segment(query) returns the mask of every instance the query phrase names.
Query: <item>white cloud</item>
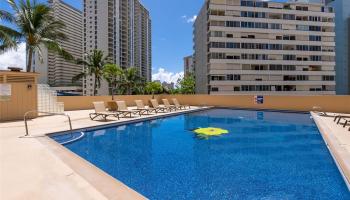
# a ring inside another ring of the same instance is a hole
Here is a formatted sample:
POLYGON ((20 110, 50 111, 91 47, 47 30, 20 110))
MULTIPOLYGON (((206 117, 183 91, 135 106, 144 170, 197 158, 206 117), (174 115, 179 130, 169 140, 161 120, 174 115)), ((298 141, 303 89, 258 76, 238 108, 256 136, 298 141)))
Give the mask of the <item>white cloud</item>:
POLYGON ((192 17, 188 17, 187 15, 183 15, 182 18, 183 19, 188 23, 194 23, 197 18, 197 15, 193 15, 192 17))
POLYGON ((192 16, 191 18, 187 19, 187 23, 191 23, 195 22, 196 18, 197 20, 197 15, 192 16))
POLYGON ((3 70, 7 69, 9 67, 17 67, 25 69, 26 63, 26 44, 24 43, 20 43, 22 44, 19 44, 17 51, 13 50, 8 51, 2 54, 0 54, 0 69, 3 70))
POLYGON ((177 83, 177 81, 178 79, 183 77, 184 76, 184 72, 176 72, 178 73, 170 72, 167 71, 163 68, 159 68, 157 73, 156 73, 152 75, 152 80, 158 80, 162 82, 173 83, 177 83))

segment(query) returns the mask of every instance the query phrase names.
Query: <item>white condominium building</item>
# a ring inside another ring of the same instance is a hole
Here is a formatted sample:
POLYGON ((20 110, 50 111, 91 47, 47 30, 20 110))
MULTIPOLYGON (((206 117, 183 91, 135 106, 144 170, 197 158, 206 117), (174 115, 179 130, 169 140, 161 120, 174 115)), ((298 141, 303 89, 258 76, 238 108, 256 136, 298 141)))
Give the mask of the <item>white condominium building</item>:
MULTIPOLYGON (((89 54, 95 49, 102 50, 107 57, 108 54, 110 62, 117 64, 123 68, 133 67, 137 67, 141 76, 147 81, 151 81, 151 20, 148 10, 137 0, 84 0, 84 18, 83 22, 84 26, 83 36, 84 40, 83 45, 83 49, 84 55, 89 54)), ((89 77, 84 80, 84 95, 93 95, 93 89, 94 77, 89 77)), ((109 94, 108 84, 104 81, 103 82, 101 88, 97 89, 97 95, 105 95, 109 94)))
MULTIPOLYGON (((39 52, 34 52, 33 66, 33 70, 40 73, 39 79, 39 83, 44 84, 48 84, 54 87, 81 86, 81 82, 76 83, 72 83, 72 78, 78 74, 82 72, 83 67, 67 61, 60 56, 47 50, 44 46, 41 47, 42 53, 39 57, 39 52)), ((49 4, 52 8, 52 15, 56 18, 54 19, 60 20, 65 23, 66 28, 62 31, 68 36, 68 40, 63 41, 59 41, 61 46, 67 51, 71 54, 77 59, 82 58, 82 12, 66 3, 61 0, 48 0, 49 4)))
POLYGON ((204 94, 275 94, 298 95, 335 94, 335 28, 334 19, 335 15, 331 7, 326 7, 320 3, 291 2, 287 3, 253 0, 206 0, 204 5, 200 12, 194 25, 194 48, 195 52, 194 56, 196 83, 196 92, 204 94))

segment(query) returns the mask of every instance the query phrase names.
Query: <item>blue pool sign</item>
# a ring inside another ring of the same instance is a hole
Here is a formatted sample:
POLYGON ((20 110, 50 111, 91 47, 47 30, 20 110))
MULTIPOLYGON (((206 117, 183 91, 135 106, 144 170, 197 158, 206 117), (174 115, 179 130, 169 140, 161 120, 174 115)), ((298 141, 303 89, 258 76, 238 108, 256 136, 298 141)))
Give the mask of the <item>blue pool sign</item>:
POLYGON ((257 96, 254 97, 255 104, 264 104, 264 96, 259 95, 257 96))

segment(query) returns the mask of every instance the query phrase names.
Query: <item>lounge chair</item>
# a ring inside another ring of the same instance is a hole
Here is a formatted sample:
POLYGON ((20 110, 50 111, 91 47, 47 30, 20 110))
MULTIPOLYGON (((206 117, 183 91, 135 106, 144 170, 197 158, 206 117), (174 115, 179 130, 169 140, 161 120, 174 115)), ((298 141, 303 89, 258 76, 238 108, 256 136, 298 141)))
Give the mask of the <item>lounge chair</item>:
POLYGON ((159 105, 157 100, 155 99, 151 99, 150 101, 152 108, 156 109, 158 113, 159 111, 166 112, 172 111, 170 109, 163 106, 161 106, 159 105))
POLYGON ((190 105, 181 105, 176 98, 173 98, 172 100, 175 106, 179 109, 186 109, 188 106, 188 109, 190 109, 190 105))
MULTIPOLYGON (((346 119, 343 125, 344 129, 347 125, 350 125, 350 119, 346 119)), ((350 126, 349 129, 350 131, 350 126)))
POLYGON ((350 115, 338 115, 334 117, 334 123, 335 121, 338 125, 340 123, 341 119, 345 119, 349 118, 350 120, 350 115))
POLYGON ((165 107, 169 109, 170 111, 174 110, 175 112, 177 109, 178 108, 174 105, 171 105, 167 99, 162 99, 164 106, 165 107))
POLYGON ((141 117, 141 111, 137 110, 129 110, 129 108, 127 106, 125 101, 116 101, 117 105, 118 109, 117 107, 117 112, 121 112, 119 113, 124 116, 125 118, 128 114, 130 118, 131 118, 133 114, 139 114, 141 117))
POLYGON ((93 120, 98 117, 102 117, 105 121, 107 121, 107 117, 111 116, 116 117, 119 121, 119 113, 112 112, 108 111, 107 110, 105 106, 104 102, 93 102, 94 107, 95 111, 95 113, 90 113, 89 116, 91 120, 93 120))
POLYGON ((148 107, 145 106, 142 100, 135 100, 135 101, 137 108, 133 110, 137 110, 141 111, 142 114, 146 114, 145 113, 149 114, 153 112, 155 112, 157 115, 158 110, 157 112, 157 109, 148 107))
POLYGON ((313 113, 314 112, 318 115, 324 117, 334 117, 337 115, 327 113, 327 112, 322 111, 321 112, 322 108, 318 106, 315 106, 311 109, 313 109, 313 113))

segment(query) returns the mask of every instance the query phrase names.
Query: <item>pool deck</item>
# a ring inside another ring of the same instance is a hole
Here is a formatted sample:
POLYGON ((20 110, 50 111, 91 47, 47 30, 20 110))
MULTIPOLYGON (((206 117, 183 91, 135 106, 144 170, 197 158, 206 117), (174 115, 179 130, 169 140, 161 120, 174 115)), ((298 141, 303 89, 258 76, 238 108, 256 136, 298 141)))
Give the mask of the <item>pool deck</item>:
MULTIPOLYGON (((347 181, 348 188, 350 189, 350 136, 349 125, 344 129, 342 125, 334 123, 334 117, 321 116, 313 112, 310 112, 315 122, 318 127, 323 138, 331 152, 333 157, 337 162, 338 167, 340 168, 343 176, 347 181)), ((330 116, 339 115, 339 114, 333 113, 328 113, 330 116)), ((341 114, 342 115, 350 115, 350 114, 341 114)))
MULTIPOLYGON (((50 139, 45 134, 65 131, 69 129, 67 118, 63 116, 50 116, 37 118, 28 122, 29 130, 31 137, 22 138, 25 134, 25 130, 23 121, 8 122, 0 123, 0 199, 12 200, 27 199, 59 200, 64 199, 84 200, 89 199, 121 199, 125 200, 132 199, 144 199, 146 198, 104 172, 50 139)), ((65 112, 71 117, 73 129, 81 129, 90 127, 130 122, 136 120, 158 117, 169 115, 169 113, 160 113, 156 115, 145 116, 134 118, 122 118, 118 120, 111 118, 107 121, 93 121, 88 118, 88 114, 93 110, 81 110, 79 111, 71 111, 65 112)), ((206 108, 193 107, 189 110, 172 112, 171 115, 195 111, 206 108)))

